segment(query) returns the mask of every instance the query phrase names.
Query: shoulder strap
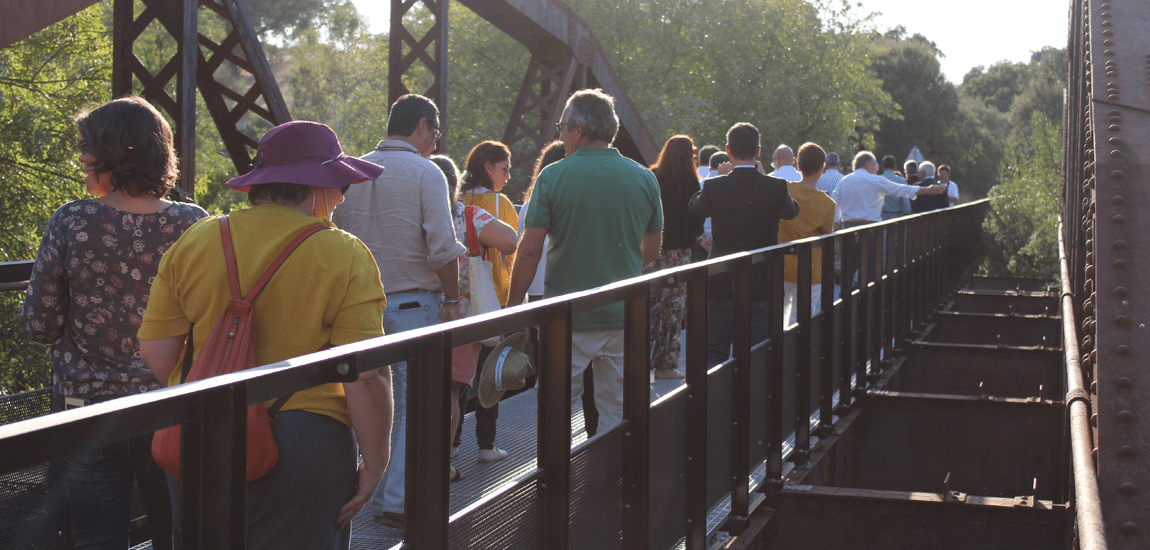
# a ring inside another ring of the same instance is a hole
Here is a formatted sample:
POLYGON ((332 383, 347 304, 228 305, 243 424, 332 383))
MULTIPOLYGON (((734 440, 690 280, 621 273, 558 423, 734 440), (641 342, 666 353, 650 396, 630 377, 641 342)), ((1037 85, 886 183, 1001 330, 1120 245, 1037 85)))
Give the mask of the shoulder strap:
MULTIPOLYGON (((317 232, 329 228, 323 225, 317 225, 305 229, 294 238, 278 255, 249 292, 242 300, 250 303, 266 284, 291 253, 306 239, 317 232)), ((229 281, 233 300, 241 300, 239 282, 227 216, 223 216, 221 220, 221 230, 226 264, 228 268, 229 281)))
POLYGON ((474 226, 474 216, 478 208, 474 206, 466 206, 464 209, 464 215, 466 222, 466 235, 468 252, 468 256, 479 256, 482 251, 478 241, 478 236, 474 226))
MULTIPOLYGON (((190 372, 192 366, 194 353, 194 335, 193 337, 194 322, 189 327, 184 354, 183 365, 180 380, 181 383, 186 382, 186 379, 190 372)), ((160 382, 166 384, 167 380, 160 382)))

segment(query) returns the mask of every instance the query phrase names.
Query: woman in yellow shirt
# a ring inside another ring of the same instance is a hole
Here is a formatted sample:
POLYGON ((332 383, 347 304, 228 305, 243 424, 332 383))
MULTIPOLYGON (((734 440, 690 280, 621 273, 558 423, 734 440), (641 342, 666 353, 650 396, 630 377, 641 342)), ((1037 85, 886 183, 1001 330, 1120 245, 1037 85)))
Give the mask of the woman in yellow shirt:
MULTIPOLYGON (((478 206, 513 228, 518 226, 519 217, 510 200, 500 192, 510 179, 510 149, 501 142, 488 140, 479 143, 468 154, 458 200, 469 206, 478 206)), ((479 448, 478 461, 482 463, 496 462, 507 457, 507 452, 494 446, 498 408, 497 404, 489 409, 476 407, 476 435, 479 448)), ((501 305, 506 305, 510 288, 510 276, 515 257, 514 253, 504 255, 491 248, 485 248, 492 263, 492 275, 497 296, 501 305)), ((491 348, 483 347, 478 358, 477 376, 482 376, 482 367, 491 348)))

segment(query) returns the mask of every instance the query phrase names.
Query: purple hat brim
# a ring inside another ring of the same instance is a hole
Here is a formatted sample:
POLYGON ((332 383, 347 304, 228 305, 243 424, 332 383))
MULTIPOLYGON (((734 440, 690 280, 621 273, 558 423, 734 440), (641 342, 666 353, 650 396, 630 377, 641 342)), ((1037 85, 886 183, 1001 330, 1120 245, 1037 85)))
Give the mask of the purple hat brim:
POLYGON ((290 183, 322 188, 337 188, 376 179, 382 174, 384 168, 376 164, 353 157, 345 157, 323 164, 319 162, 310 162, 286 165, 263 166, 228 181, 226 185, 240 192, 248 192, 251 186, 272 183, 290 183))

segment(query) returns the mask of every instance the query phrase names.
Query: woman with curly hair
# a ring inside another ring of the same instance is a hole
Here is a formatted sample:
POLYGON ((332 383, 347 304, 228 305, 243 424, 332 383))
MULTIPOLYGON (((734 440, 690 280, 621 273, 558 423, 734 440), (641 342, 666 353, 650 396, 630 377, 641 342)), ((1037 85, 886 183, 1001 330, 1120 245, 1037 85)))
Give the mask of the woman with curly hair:
MULTIPOLYGON (((178 176, 171 128, 155 108, 139 97, 120 98, 76 117, 80 155, 87 191, 97 198, 72 201, 54 212, 41 243, 20 318, 29 339, 50 346, 53 384, 52 403, 54 411, 110 400, 162 387, 140 357, 137 335, 162 254, 175 243, 184 231, 207 214, 200 206, 163 200, 178 176)), ((119 443, 62 458, 75 548, 128 547, 133 477, 144 500, 153 549, 172 549, 172 515, 165 475, 150 453, 151 433, 119 443)))
MULTIPOLYGON (((691 248, 702 232, 702 220, 691 216, 687 210, 687 203, 700 188, 694 165, 694 144, 690 137, 676 134, 667 141, 652 169, 659 184, 664 217, 663 244, 659 259, 643 271, 647 273, 681 266, 690 262, 691 248)), ((680 343, 684 312, 685 284, 680 284, 671 288, 653 291, 650 308, 651 336, 651 364, 657 378, 683 378, 686 374, 679 369, 680 343)))

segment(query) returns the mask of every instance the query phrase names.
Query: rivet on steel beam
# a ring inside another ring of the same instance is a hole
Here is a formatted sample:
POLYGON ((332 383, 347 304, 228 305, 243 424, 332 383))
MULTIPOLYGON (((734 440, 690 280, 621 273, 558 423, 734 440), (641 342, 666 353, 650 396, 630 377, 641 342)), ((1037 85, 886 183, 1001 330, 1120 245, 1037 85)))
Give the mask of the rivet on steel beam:
POLYGON ((1115 260, 1112 265, 1114 269, 1118 270, 1122 270, 1126 268, 1127 266, 1126 262, 1124 260, 1120 259, 1119 260, 1115 260))
POLYGON ((1128 389, 1133 387, 1133 383, 1131 379, 1127 377, 1123 376, 1117 378, 1116 383, 1119 388, 1128 389))
POLYGON ((1109 3, 1103 3, 1100 7, 1101 10, 1109 10, 1111 6, 1109 3))
POLYGON ((1119 529, 1121 533, 1128 536, 1132 536, 1137 535, 1139 531, 1137 525, 1133 522, 1126 522, 1121 525, 1119 529))
POLYGON ((1116 225, 1120 225, 1124 224, 1126 220, 1124 216, 1120 214, 1116 215, 1112 218, 1112 223, 1116 225))
POLYGON ((1111 124, 1108 129, 1113 132, 1120 132, 1121 130, 1120 126, 1116 124, 1111 124))
POLYGON ((338 374, 343 375, 347 375, 350 371, 350 366, 345 362, 341 362, 336 366, 336 370, 338 374))
POLYGON ((1108 49, 1103 52, 1105 56, 1113 56, 1117 54, 1113 51, 1114 50, 1108 49))
POLYGON ((1116 137, 1110 137, 1108 141, 1111 145, 1117 146, 1121 144, 1121 139, 1116 137))
POLYGON ((1118 75, 1117 71, 1113 70, 1106 70, 1106 75, 1110 77, 1117 77, 1118 75))
POLYGON ((1109 120, 1112 123, 1117 123, 1121 122, 1121 117, 1116 114, 1112 114, 1109 120))
POLYGON ((1117 413, 1116 418, 1119 421, 1125 423, 1133 423, 1135 420, 1135 415, 1131 411, 1127 410, 1122 410, 1117 413))
POLYGON ((1108 94, 1107 98, 1112 101, 1117 101, 1119 96, 1118 95, 1114 93, 1109 93, 1111 94, 1108 94))
POLYGON ((1098 415, 1099 414, 1095 413, 1090 416, 1090 422, 1091 426, 1097 428, 1098 420, 1098 415))
POLYGON ((1095 464, 1097 464, 1098 458, 1098 448, 1096 447, 1092 449, 1091 454, 1091 461, 1095 464))
POLYGON ((1125 316, 1119 315, 1114 318, 1114 324, 1118 326, 1127 326, 1129 323, 1129 319, 1125 316))
POLYGON ((1137 492, 1137 490, 1134 484, 1129 482, 1126 482, 1121 484, 1119 488, 1119 492, 1123 494, 1128 496, 1133 495, 1137 492))
POLYGON ((1109 82, 1105 85, 1107 89, 1117 89, 1118 87, 1117 83, 1115 82, 1109 82))
POLYGON ((1128 459, 1134 458, 1136 456, 1136 452, 1134 448, 1128 445, 1122 445, 1117 452, 1120 457, 1128 459))
POLYGON ((1109 156, 1113 158, 1121 158, 1123 153, 1119 150, 1115 149, 1115 150, 1110 151, 1109 156))
POLYGON ((1127 248, 1127 244, 1122 240, 1116 240, 1112 245, 1112 247, 1116 250, 1123 250, 1127 248))
POLYGON ((1129 347, 1125 345, 1120 345, 1115 347, 1114 352, 1117 356, 1126 357, 1130 355, 1131 351, 1129 347))
POLYGON ((1103 21, 1102 24, 1103 27, 1108 27, 1106 28, 1112 27, 1112 22, 1110 21, 1103 21))
POLYGON ((1114 45, 1114 41, 1109 39, 1105 39, 1102 43, 1106 46, 1112 46, 1114 45))
POLYGON ((1097 393, 1097 381, 1095 381, 1091 383, 1090 388, 1090 393, 1096 395, 1097 393))
POLYGON ((1113 31, 1109 30, 1103 30, 1102 34, 1105 36, 1112 36, 1114 35, 1113 31))
POLYGON ((1126 287, 1118 286, 1113 291, 1113 295, 1117 297, 1125 297, 1128 295, 1128 291, 1126 287))
MULTIPOLYGON (((1124 196, 1120 195, 1114 195, 1111 200, 1112 204, 1117 205, 1121 205, 1125 204, 1125 200, 1124 196)), ((1117 171, 1111 176, 1115 179, 1120 179, 1125 176, 1121 171, 1117 171)))

